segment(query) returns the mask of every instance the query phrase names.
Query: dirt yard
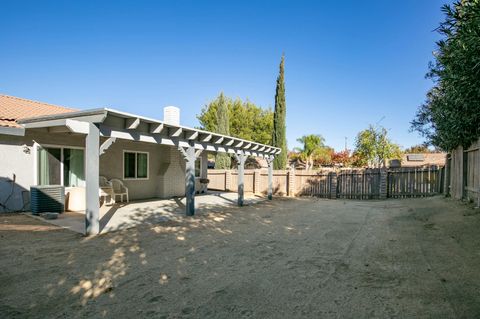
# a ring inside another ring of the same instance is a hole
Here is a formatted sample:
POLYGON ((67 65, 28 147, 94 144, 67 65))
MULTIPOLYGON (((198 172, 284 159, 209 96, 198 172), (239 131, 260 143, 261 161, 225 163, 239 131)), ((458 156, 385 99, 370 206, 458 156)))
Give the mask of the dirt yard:
POLYGON ((144 226, 90 238, 50 225, 23 215, 0 215, 0 313, 2 318, 145 318, 383 318, 480 318, 480 212, 457 202, 440 198, 408 200, 362 201, 299 199, 281 199, 242 208, 229 208, 193 218, 181 218, 151 226, 144 226))

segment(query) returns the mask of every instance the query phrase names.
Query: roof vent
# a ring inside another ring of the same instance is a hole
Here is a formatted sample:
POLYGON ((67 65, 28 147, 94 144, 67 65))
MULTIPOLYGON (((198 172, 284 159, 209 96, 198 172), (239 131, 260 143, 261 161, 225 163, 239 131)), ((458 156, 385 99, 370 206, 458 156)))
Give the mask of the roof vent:
POLYGON ((178 126, 180 125, 180 109, 174 106, 168 106, 164 108, 164 122, 167 124, 178 126))
POLYGON ((408 154, 407 157, 407 161, 424 161, 425 159, 425 158, 424 154, 408 154))

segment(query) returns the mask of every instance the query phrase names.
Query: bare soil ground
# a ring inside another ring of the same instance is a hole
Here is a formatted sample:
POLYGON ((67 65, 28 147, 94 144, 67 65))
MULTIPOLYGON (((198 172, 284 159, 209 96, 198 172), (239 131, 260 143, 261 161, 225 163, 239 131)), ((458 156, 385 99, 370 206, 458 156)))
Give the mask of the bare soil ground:
POLYGON ((480 318, 480 212, 460 203, 438 197, 425 199, 374 201, 357 201, 298 199, 281 199, 241 208, 221 208, 208 214, 150 225, 88 238, 22 215, 0 215, 0 317, 9 318, 303 318, 480 318))

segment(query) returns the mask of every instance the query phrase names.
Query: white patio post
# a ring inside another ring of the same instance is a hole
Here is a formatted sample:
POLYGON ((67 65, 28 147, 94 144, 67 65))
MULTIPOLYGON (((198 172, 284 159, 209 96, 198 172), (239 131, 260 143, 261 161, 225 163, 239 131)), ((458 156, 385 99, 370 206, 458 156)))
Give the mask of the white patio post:
POLYGON ((244 167, 246 159, 244 152, 240 152, 239 154, 235 154, 236 160, 237 158, 238 176, 237 180, 238 182, 238 204, 239 206, 243 206, 244 202, 244 167))
POLYGON ((194 147, 192 142, 189 147, 184 148, 182 147, 177 147, 182 154, 186 162, 185 188, 186 204, 186 216, 193 216, 195 213, 195 161, 202 151, 200 150, 195 151, 194 147))
POLYGON ((85 154, 85 168, 86 190, 86 201, 85 224, 85 235, 92 235, 100 233, 99 215, 99 141, 99 129, 94 123, 88 123, 88 133, 86 137, 85 146, 86 149, 85 154))
POLYGON ((273 156, 269 156, 268 158, 267 156, 268 172, 268 190, 267 192, 269 201, 270 200, 272 200, 273 194, 273 186, 272 188, 273 182, 273 156))
POLYGON ((189 147, 186 151, 188 158, 186 162, 186 180, 185 178, 186 186, 185 190, 186 194, 186 216, 193 216, 195 212, 195 151, 193 147, 189 147))

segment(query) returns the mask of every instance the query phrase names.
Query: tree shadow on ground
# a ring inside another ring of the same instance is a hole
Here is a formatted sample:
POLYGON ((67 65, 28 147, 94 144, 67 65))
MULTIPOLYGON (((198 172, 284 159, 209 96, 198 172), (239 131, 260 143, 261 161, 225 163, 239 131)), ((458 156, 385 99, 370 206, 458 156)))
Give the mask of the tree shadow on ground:
MULTIPOLYGON (((232 205, 224 206, 202 204, 197 207, 197 216, 185 217, 182 200, 177 198, 171 206, 162 208, 145 206, 134 208, 131 212, 128 222, 118 225, 118 231, 91 237, 85 237, 69 231, 45 224, 41 221, 17 215, 14 227, 0 227, 0 234, 8 239, 1 250, 2 254, 14 256, 21 254, 21 260, 30 262, 21 266, 16 264, 18 259, 4 260, 1 264, 3 270, 0 279, 4 288, 0 294, 0 312, 9 317, 48 317, 64 315, 70 317, 107 317, 121 313, 120 308, 124 309, 121 304, 129 294, 125 289, 138 289, 136 310, 125 309, 130 315, 138 310, 139 315, 149 311, 158 315, 168 314, 168 309, 162 310, 161 304, 172 297, 165 295, 164 287, 173 280, 182 287, 189 279, 189 261, 191 256, 204 245, 218 244, 220 240, 227 242, 232 232, 229 224, 232 214, 236 214, 235 223, 247 223, 246 218, 240 216, 243 210, 232 205), (207 232, 208 242, 198 242, 199 232, 207 232), (156 279, 147 285, 143 280, 136 280, 144 276, 156 279), (20 291, 27 298, 19 298, 20 291), (36 230, 33 236, 31 230, 36 230)), ((129 208, 130 204, 113 205, 101 219, 102 229, 120 209, 129 208)), ((258 217, 258 222, 269 228, 268 221, 258 217)), ((256 204, 265 207, 270 207, 270 202, 256 204)), ((256 212, 262 207, 255 207, 256 212)))

